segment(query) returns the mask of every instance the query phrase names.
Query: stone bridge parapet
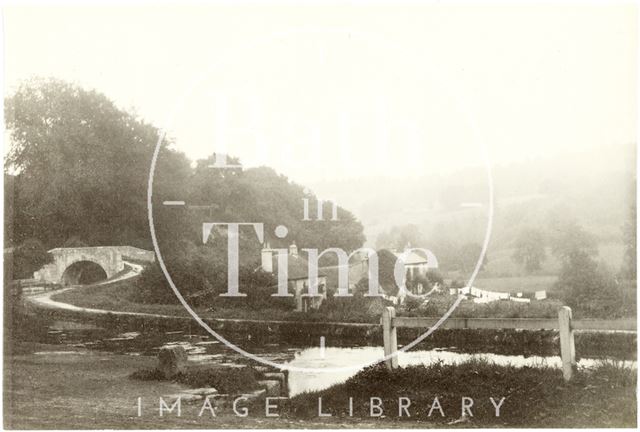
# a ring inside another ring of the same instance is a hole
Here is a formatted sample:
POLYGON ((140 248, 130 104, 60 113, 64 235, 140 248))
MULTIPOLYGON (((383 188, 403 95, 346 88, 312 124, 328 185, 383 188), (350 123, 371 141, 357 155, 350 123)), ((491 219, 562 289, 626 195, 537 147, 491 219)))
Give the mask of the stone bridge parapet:
POLYGON ((111 278, 124 269, 124 264, 123 257, 129 257, 144 261, 152 262, 155 258, 153 252, 128 246, 100 246, 94 247, 55 248, 48 251, 53 257, 53 262, 46 265, 34 273, 34 279, 48 283, 63 284, 67 284, 72 283, 69 276, 73 269, 76 279, 80 277, 83 265, 92 266, 98 265, 104 272, 107 278, 111 278))

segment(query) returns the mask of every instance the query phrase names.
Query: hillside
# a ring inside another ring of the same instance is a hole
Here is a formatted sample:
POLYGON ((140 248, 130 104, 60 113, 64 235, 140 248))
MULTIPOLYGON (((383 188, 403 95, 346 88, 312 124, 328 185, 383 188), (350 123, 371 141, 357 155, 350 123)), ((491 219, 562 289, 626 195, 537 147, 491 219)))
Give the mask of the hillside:
MULTIPOLYGON (((631 198, 635 193, 635 144, 596 148, 572 153, 559 153, 546 158, 491 167, 494 189, 494 216, 488 252, 489 261, 485 273, 489 275, 518 275, 520 271, 511 259, 514 240, 522 228, 534 228, 546 233, 562 222, 574 221, 596 237, 601 258, 614 268, 619 267, 624 248, 622 230, 634 202, 631 198)), ((347 205, 364 224, 368 244, 374 246, 379 235, 394 226, 415 224, 426 238, 427 247, 435 248, 443 242, 457 244, 482 243, 486 232, 488 192, 485 169, 469 168, 461 171, 438 176, 420 175, 412 178, 360 179, 312 185, 320 195, 335 197, 340 204, 347 205), (466 207, 466 203, 483 203, 482 207, 466 207)), ((556 274, 558 266, 549 260, 543 269, 542 274, 556 274)))

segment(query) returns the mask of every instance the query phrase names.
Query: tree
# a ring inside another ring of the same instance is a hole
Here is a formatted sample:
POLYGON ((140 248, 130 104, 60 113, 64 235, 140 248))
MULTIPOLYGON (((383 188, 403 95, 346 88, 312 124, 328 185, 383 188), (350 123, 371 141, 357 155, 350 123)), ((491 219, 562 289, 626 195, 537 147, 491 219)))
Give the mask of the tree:
POLYGON ((89 245, 77 236, 73 236, 65 241, 62 245, 61 247, 66 248, 75 248, 88 247, 89 245))
POLYGON ((427 247, 426 240, 417 225, 411 224, 392 227, 389 231, 385 231, 378 236, 376 243, 376 248, 388 248, 402 250, 409 244, 413 247, 427 247))
POLYGON ((621 291, 611 272, 591 257, 589 253, 583 250, 574 250, 567 254, 555 287, 561 294, 566 304, 580 315, 590 317, 606 317, 619 316, 624 310, 621 291))
POLYGON ((444 278, 441 273, 436 270, 431 269, 426 272, 425 276, 431 285, 432 286, 436 284, 440 286, 444 286, 444 278))
POLYGON ((46 249, 40 241, 36 239, 28 239, 18 247, 14 249, 12 256, 10 259, 11 264, 7 266, 7 273, 9 273, 11 279, 19 279, 32 278, 34 272, 46 264, 53 261, 53 257, 48 253, 46 249))
MULTIPOLYGON (((11 136, 11 144, 5 165, 5 172, 15 173, 13 242, 19 243, 28 238, 40 238, 47 247, 58 247, 67 239, 77 236, 94 245, 118 244, 125 242, 136 245, 149 246, 146 210, 146 189, 150 158, 159 136, 158 130, 130 113, 119 109, 104 95, 58 80, 49 79, 30 81, 20 86, 14 95, 6 100, 6 124, 11 136)), ((188 160, 174 152, 163 152, 163 165, 188 165, 188 160)), ((183 184, 183 178, 173 176, 171 184, 183 184)))
POLYGON ((541 263, 545 260, 546 256, 544 240, 543 234, 538 230, 531 228, 522 229, 515 243, 515 250, 512 257, 517 263, 524 266, 526 272, 529 273, 541 269, 541 263))
MULTIPOLYGON (((466 273, 470 273, 474 271, 479 261, 482 250, 482 246, 477 243, 467 243, 458 249, 457 261, 458 263, 457 268, 466 273)), ((485 254, 480 265, 479 270, 484 269, 488 262, 487 254, 485 254)))
MULTIPOLYGON (((147 211, 147 185, 151 158, 161 131, 131 113, 121 110, 104 95, 59 80, 35 80, 20 86, 15 94, 6 100, 6 123, 11 135, 11 146, 5 166, 10 207, 5 228, 12 244, 31 238, 39 238, 46 247, 74 246, 127 245, 151 248, 147 211)), ((197 161, 194 166, 166 140, 161 143, 153 183, 154 217, 155 231, 167 268, 185 296, 195 301, 226 291, 227 240, 224 234, 202 244, 202 222, 263 222, 266 240, 274 247, 285 247, 295 242, 299 248, 340 248, 348 252, 361 247, 365 240, 362 224, 346 209, 337 207, 338 221, 331 220, 331 205, 324 206, 324 220, 305 221, 303 217, 303 199, 318 202, 312 194, 305 194, 304 188, 268 167, 224 170, 211 169, 212 157, 197 161), (170 209, 160 204, 166 200, 185 200, 190 206, 170 209), (272 235, 279 224, 289 228, 286 238, 280 239, 272 235)), ((175 297, 156 266, 143 273, 138 285, 137 300, 159 303, 175 301, 175 297)), ((254 232, 242 229, 240 237, 240 266, 246 281, 254 281, 261 246, 254 232)), ((237 158, 229 155, 231 163, 241 164, 237 158)))
POLYGON ((554 255, 564 261, 568 260, 570 257, 580 251, 587 255, 592 256, 597 255, 597 245, 595 237, 586 231, 575 221, 563 221, 551 227, 551 248, 554 255))
POLYGON ((397 258, 395 254, 386 249, 381 249, 377 251, 378 261, 378 281, 380 285, 388 295, 397 295, 398 291, 398 287, 396 283, 394 274, 397 258))

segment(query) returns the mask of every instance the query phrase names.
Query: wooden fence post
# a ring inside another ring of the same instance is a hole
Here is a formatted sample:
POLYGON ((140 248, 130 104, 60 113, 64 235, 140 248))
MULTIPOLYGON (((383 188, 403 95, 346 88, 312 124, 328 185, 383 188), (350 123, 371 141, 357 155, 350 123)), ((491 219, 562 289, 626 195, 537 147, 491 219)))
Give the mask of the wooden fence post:
POLYGON ((397 344, 397 331, 395 326, 393 323, 396 313, 395 309, 392 307, 386 307, 382 313, 383 340, 384 342, 384 353, 385 357, 395 354, 385 360, 387 367, 391 370, 398 367, 397 344))
POLYGON ((559 320, 559 324, 560 344, 563 374, 565 381, 571 380, 574 370, 576 364, 575 355, 574 332, 572 328, 572 310, 567 306, 565 306, 560 309, 558 314, 559 320))

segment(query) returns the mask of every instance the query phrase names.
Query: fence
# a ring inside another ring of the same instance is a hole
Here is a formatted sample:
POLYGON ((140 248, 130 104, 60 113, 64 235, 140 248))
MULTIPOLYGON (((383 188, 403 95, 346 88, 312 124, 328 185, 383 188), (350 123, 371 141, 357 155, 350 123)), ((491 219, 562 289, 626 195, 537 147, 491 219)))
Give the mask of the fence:
MULTIPOLYGON (((637 323, 636 318, 631 318, 612 320, 593 320, 589 319, 573 320, 571 309, 565 305, 559 310, 558 319, 536 318, 449 318, 438 328, 455 329, 516 329, 539 330, 558 330, 560 337, 560 347, 564 379, 568 381, 572 378, 576 364, 575 355, 574 330, 613 331, 637 331, 637 323)), ((382 314, 381 321, 383 332, 385 363, 389 369, 398 368, 397 343, 397 328, 401 327, 410 328, 422 328, 427 329, 435 325, 439 318, 432 318, 396 317, 396 310, 392 307, 386 307, 382 314)))

